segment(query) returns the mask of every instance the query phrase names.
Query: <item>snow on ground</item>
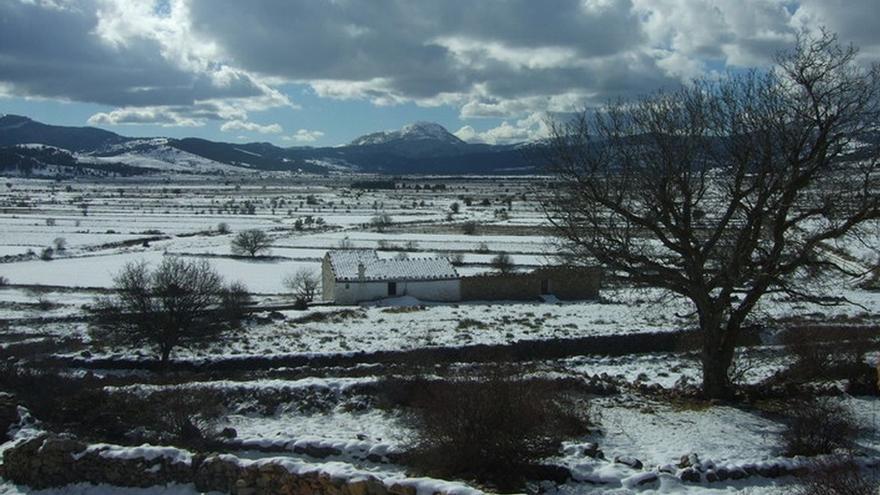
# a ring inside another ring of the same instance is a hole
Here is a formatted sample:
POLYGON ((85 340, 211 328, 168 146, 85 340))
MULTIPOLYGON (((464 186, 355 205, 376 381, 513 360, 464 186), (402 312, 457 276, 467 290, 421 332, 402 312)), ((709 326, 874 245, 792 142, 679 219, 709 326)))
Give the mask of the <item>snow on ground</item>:
MULTIPOLYGON (((34 260, 0 265, 0 272, 14 284, 66 285, 74 287, 87 287, 108 288, 113 286, 113 278, 127 263, 145 261, 156 267, 165 255, 159 251, 136 251, 128 253, 55 259, 51 261, 34 260)), ((278 293, 287 291, 282 284, 284 275, 294 272, 301 268, 317 269, 319 265, 318 261, 311 262, 210 258, 211 265, 228 281, 238 280, 244 282, 250 291, 258 293, 278 293)))

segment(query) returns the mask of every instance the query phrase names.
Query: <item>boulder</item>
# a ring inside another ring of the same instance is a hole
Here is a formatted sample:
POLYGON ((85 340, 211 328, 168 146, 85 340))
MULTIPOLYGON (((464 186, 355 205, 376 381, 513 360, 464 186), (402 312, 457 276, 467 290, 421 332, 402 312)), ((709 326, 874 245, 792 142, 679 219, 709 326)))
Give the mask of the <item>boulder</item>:
POLYGON ((643 463, 639 460, 633 457, 625 456, 617 456, 613 459, 615 463, 622 464, 628 466, 633 469, 643 469, 643 463))
POLYGON ((687 468, 683 469, 678 473, 678 478, 685 482, 698 483, 702 481, 701 473, 692 467, 687 468))

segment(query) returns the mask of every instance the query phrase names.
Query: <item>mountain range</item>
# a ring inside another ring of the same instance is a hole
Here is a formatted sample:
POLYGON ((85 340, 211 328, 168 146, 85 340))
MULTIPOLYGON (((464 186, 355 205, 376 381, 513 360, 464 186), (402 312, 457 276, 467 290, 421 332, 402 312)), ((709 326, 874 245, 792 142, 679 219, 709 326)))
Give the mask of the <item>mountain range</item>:
POLYGON ((347 145, 334 147, 279 147, 269 143, 228 143, 195 138, 135 138, 92 127, 51 126, 19 115, 2 115, 0 119, 0 172, 10 174, 55 176, 62 175, 119 176, 170 172, 190 174, 240 174, 258 171, 285 171, 320 174, 342 173, 417 174, 528 174, 540 171, 535 159, 540 144, 496 145, 466 143, 435 122, 416 122, 396 131, 376 132, 359 137, 347 145))

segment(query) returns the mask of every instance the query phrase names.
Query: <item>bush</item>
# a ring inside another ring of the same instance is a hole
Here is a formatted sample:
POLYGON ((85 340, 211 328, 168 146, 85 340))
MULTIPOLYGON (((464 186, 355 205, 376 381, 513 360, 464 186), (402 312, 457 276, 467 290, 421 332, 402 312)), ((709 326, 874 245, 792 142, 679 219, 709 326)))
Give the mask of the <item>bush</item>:
POLYGON ((536 462, 558 452, 561 442, 587 433, 587 408, 585 403, 546 382, 529 381, 501 371, 482 378, 456 378, 442 382, 422 382, 416 391, 414 424, 416 448, 406 456, 410 464, 428 475, 444 477, 450 476, 470 478, 494 484, 503 489, 519 488, 536 462))
POLYGON ((219 222, 216 228, 217 233, 221 235, 225 235, 230 233, 230 229, 227 223, 223 222, 219 222))
POLYGON ((236 281, 231 283, 225 288, 221 290, 221 307, 223 314, 223 318, 230 323, 239 323, 244 317, 246 308, 254 302, 246 286, 242 282, 236 281))
POLYGON ((54 249, 50 247, 46 247, 41 251, 40 255, 40 259, 44 261, 49 261, 53 259, 54 253, 54 249))
POLYGON ((0 276, 0 287, 6 286, 9 284, 9 280, 8 278, 4 276, 0 276))
POLYGON ((490 263, 492 267, 501 273, 509 273, 513 271, 514 267, 513 261, 511 257, 506 253, 500 253, 493 257, 490 263))
POLYGON ((387 228, 391 226, 393 222, 392 218, 389 214, 385 213, 380 214, 372 217, 370 221, 370 225, 379 232, 383 232, 387 228))
POLYGON ((792 495, 876 495, 878 491, 878 483, 862 473, 858 463, 850 461, 841 463, 815 463, 808 474, 800 480, 798 485, 791 491, 792 495))
POLYGON ((786 426, 782 433, 782 441, 785 455, 790 456, 800 455, 809 456, 832 453, 836 450, 849 448, 859 432, 859 426, 851 412, 846 406, 832 398, 824 397, 811 398, 813 399, 795 401, 788 405, 786 426))
POLYGON ((466 235, 476 235, 478 225, 476 221, 467 221, 462 224, 462 233, 466 235))
POLYGON ((794 362, 777 377, 778 381, 800 384, 814 382, 824 382, 851 379, 862 374, 866 365, 864 356, 866 352, 877 349, 876 332, 872 329, 865 331, 845 325, 839 326, 827 326, 787 329, 779 339, 788 354, 794 358, 794 362))
POLYGON ((87 440, 125 444, 171 444, 191 448, 203 448, 216 434, 215 421, 224 411, 220 395, 213 391, 190 389, 184 391, 170 389, 149 394, 105 390, 102 382, 90 375, 83 377, 69 377, 47 372, 5 365, 0 370, 0 389, 11 392, 28 407, 36 418, 49 424, 53 430, 70 432, 87 440))

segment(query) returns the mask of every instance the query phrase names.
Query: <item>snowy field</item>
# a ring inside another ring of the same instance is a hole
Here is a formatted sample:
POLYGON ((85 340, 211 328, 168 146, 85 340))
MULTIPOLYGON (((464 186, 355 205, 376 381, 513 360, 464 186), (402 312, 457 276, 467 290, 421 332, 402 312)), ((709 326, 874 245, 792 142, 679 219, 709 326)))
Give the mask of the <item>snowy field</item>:
MULTIPOLYGON (((390 458, 408 448, 413 433, 406 412, 378 404, 383 380, 421 366, 440 377, 486 364, 442 360, 442 351, 564 344, 590 338, 676 333, 698 325, 689 302, 654 289, 634 289, 609 283, 598 300, 548 303, 500 301, 441 304, 404 298, 348 307, 314 305, 304 312, 288 308, 293 301, 283 277, 305 268, 318 274, 325 251, 343 246, 379 249, 379 256, 456 256, 459 275, 489 273, 494 255, 507 252, 519 271, 556 263, 557 247, 526 180, 415 179, 392 191, 359 191, 332 178, 246 179, 229 175, 220 181, 191 178, 171 182, 134 180, 102 183, 7 179, 0 198, 0 358, 59 360, 66 376, 103 380, 109 393, 222 392, 229 402, 218 426, 236 431, 233 454, 249 460, 282 455, 301 463, 341 463, 384 476, 402 476, 407 469, 390 458), (115 275, 128 263, 144 261, 155 267, 168 255, 207 260, 227 281, 243 281, 259 305, 274 309, 250 316, 242 328, 214 340, 172 352, 175 364, 206 366, 205 371, 161 375, 140 364, 155 360, 155 353, 94 340, 85 310, 113 286, 115 275), (256 228, 266 231, 273 242, 268 256, 252 259, 233 255, 229 243, 237 231, 256 228), (387 363, 376 355, 419 352, 439 362, 387 363), (393 223, 380 232, 368 224, 379 213, 389 214, 393 223), (267 359, 289 364, 267 367, 247 364, 267 359), (285 397, 281 402, 266 406, 266 397, 285 397), (463 228, 471 220, 479 225, 474 233, 463 228)), ((519 370, 535 378, 614 383, 618 392, 591 397, 590 410, 597 424, 589 436, 570 439, 553 462, 569 469, 575 479, 542 490, 560 494, 603 493, 782 493, 795 479, 755 477, 715 484, 685 484, 661 469, 693 453, 720 466, 792 461, 779 450, 780 421, 751 408, 714 403, 685 408, 639 392, 645 388, 667 391, 700 382, 700 358, 691 350, 674 348, 635 353, 623 346, 610 355, 561 350, 559 357, 519 360, 519 370), (582 455, 584 444, 597 442, 607 458, 634 456, 645 464, 641 471, 582 455), (637 485, 647 471, 660 476, 655 483, 637 485)), ((863 289, 864 277, 829 281, 830 293, 852 302, 844 305, 807 304, 776 296, 761 302, 751 323, 760 329, 760 341, 737 353, 747 365, 737 380, 742 385, 759 385, 793 364, 776 337, 787 322, 865 326, 880 324, 880 293, 863 289)), ((861 272, 877 265, 880 232, 871 230, 827 246, 828 252, 861 272)), ((196 494, 191 484, 145 489, 79 485, 36 492, 0 480, 0 494, 196 494)), ((849 406, 863 424, 877 426, 880 408, 878 398, 841 396, 837 400, 849 406)), ((876 457, 880 444, 876 428, 859 438, 859 447, 876 457)))

